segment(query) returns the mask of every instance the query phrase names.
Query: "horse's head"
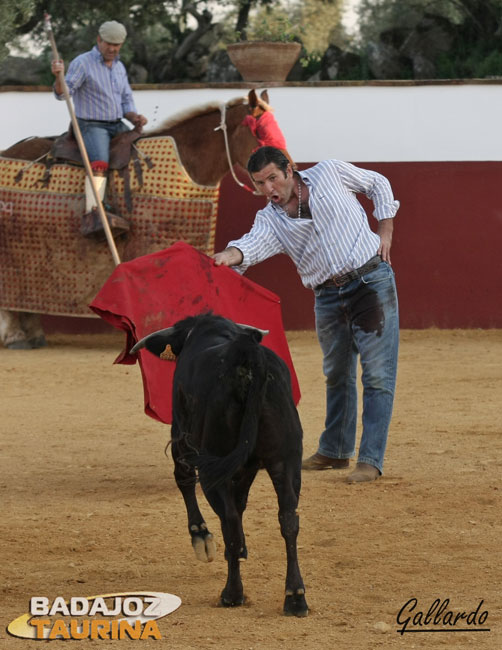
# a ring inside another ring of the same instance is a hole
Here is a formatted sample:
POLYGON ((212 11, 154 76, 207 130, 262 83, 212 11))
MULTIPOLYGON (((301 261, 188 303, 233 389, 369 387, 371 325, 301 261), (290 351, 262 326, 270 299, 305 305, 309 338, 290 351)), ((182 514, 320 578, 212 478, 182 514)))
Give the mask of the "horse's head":
POLYGON ((158 128, 145 134, 146 137, 169 136, 174 138, 183 164, 191 178, 196 182, 203 185, 217 185, 229 169, 229 158, 232 165, 239 164, 245 169, 250 155, 259 142, 243 122, 249 112, 246 97, 240 97, 223 104, 213 102, 204 106, 194 108, 174 116, 165 122, 158 128))
POLYGON ((238 164, 246 170, 248 160, 252 152, 259 146, 259 142, 248 126, 245 122, 245 118, 249 113, 249 105, 245 98, 238 98, 227 103, 225 111, 225 117, 230 153, 231 164, 238 164))
POLYGON ((261 92, 260 97, 257 96, 256 91, 253 89, 248 92, 248 113, 257 118, 261 116, 264 112, 272 110, 272 109, 269 103, 268 91, 264 90, 261 92))

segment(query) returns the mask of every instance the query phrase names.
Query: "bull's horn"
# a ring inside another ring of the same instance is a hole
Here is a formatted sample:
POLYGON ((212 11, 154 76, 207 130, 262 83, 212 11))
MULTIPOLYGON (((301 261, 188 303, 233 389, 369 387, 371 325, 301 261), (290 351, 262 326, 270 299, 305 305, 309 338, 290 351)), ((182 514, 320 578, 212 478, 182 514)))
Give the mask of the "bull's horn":
POLYGON ((259 328, 245 324, 236 323, 236 325, 244 329, 257 331, 263 336, 267 336, 265 335, 269 334, 269 330, 263 330, 259 328))
POLYGON ((162 336, 168 336, 172 334, 174 330, 174 327, 170 327, 165 329, 159 330, 150 334, 138 341, 130 351, 130 354, 135 354, 141 349, 147 347, 147 342, 155 337, 162 336))

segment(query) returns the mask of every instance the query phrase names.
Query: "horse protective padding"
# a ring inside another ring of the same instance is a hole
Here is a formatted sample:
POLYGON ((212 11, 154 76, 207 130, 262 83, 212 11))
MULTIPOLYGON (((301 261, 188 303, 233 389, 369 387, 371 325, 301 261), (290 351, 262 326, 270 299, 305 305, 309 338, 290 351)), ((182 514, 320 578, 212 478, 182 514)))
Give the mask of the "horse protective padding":
POLYGON ((162 422, 171 423, 172 389, 175 362, 162 360, 144 349, 136 356, 128 353, 136 342, 152 332, 172 326, 180 319, 210 311, 239 323, 270 331, 261 342, 277 353, 289 367, 295 405, 300 400, 300 390, 283 327, 280 299, 276 294, 244 277, 228 267, 215 266, 213 260, 182 241, 165 250, 118 265, 89 307, 107 322, 126 333, 125 348, 114 363, 133 364, 139 360, 143 380, 145 411, 148 415, 162 422))
MULTIPOLYGON (((0 157, 0 308, 57 315, 95 316, 87 307, 114 269, 113 259, 107 243, 86 239, 80 234, 81 218, 85 210, 84 187, 85 169, 69 164, 53 164, 47 186, 43 187, 47 170, 44 164, 0 157)), ((181 164, 174 140, 167 136, 153 138, 145 137, 136 142, 141 157, 148 156, 153 166, 142 164, 142 187, 137 177, 133 161, 129 166, 133 213, 127 212, 124 196, 124 179, 115 171, 110 173, 106 202, 130 220, 131 226, 129 233, 115 242, 122 263, 168 247, 183 240, 209 256, 214 252, 214 245, 219 187, 204 187, 193 182, 181 164)))

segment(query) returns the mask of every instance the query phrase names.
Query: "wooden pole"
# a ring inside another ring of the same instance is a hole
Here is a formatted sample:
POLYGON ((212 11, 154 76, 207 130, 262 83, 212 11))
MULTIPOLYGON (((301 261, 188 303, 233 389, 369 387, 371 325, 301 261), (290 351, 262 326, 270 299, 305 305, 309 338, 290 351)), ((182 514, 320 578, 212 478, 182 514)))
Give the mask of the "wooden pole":
MULTIPOLYGON (((101 221, 103 226, 106 237, 115 265, 120 264, 120 260, 107 218, 105 212, 104 207, 98 192, 85 146, 68 89, 64 76, 64 71, 59 71, 59 78, 70 115, 74 134, 79 148, 86 172, 89 178, 101 221)), ((44 17, 45 25, 45 29, 51 45, 54 59, 59 61, 60 59, 50 21, 50 16, 46 13, 44 17)))

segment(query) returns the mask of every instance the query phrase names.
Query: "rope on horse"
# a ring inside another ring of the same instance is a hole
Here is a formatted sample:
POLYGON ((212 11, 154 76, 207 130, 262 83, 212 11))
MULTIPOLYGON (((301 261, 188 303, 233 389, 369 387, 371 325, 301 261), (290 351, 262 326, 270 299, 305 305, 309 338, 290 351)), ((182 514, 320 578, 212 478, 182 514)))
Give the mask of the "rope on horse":
POLYGON ((236 175, 233 168, 233 164, 231 158, 228 140, 226 120, 226 112, 227 104, 220 104, 220 110, 221 120, 219 126, 214 129, 215 131, 219 130, 223 131, 227 159, 232 176, 237 184, 253 194, 257 194, 257 192, 239 180, 236 175))
POLYGON ((50 152, 46 152, 40 156, 36 159, 30 162, 17 173, 15 180, 16 183, 21 181, 24 174, 27 170, 28 170, 35 164, 48 156, 50 152))

